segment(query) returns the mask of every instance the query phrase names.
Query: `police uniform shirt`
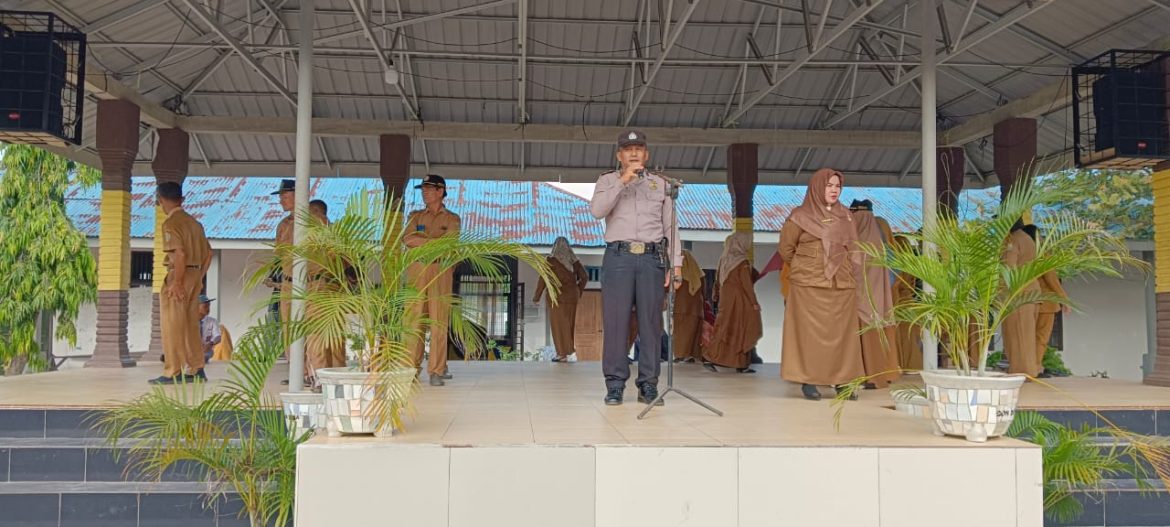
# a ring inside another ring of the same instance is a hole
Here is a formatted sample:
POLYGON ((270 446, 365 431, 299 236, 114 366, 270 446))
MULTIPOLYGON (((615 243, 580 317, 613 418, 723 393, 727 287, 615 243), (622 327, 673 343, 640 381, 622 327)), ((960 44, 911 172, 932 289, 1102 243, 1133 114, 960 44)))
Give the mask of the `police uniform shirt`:
POLYGON ((600 175, 591 202, 591 211, 595 218, 606 220, 604 238, 607 243, 626 241, 627 242, 658 243, 664 238, 670 239, 673 266, 678 267, 682 265, 682 252, 676 224, 670 233, 667 228, 673 224, 673 209, 671 200, 667 195, 667 183, 662 177, 651 173, 623 185, 620 171, 613 171, 600 175))
POLYGON ((407 233, 421 235, 428 239, 438 238, 450 234, 458 235, 461 227, 460 217, 443 206, 437 211, 433 212, 427 209, 413 211, 408 217, 407 228, 407 233))

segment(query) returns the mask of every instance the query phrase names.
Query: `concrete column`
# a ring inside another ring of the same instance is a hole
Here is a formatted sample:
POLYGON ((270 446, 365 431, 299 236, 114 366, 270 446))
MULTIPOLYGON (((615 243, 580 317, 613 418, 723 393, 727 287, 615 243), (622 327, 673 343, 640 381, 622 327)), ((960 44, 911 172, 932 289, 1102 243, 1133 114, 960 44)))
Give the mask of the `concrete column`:
POLYGON ((731 198, 735 221, 734 228, 735 232, 746 232, 750 233, 754 231, 753 219, 754 215, 754 193, 758 183, 758 145, 753 143, 738 143, 727 146, 727 183, 731 198))
POLYGON ((1146 384, 1161 386, 1170 386, 1170 265, 1165 265, 1170 259, 1170 219, 1170 162, 1163 162, 1156 166, 1152 178, 1152 186, 1154 201, 1155 248, 1154 257, 1155 264, 1156 347, 1149 352, 1155 357, 1152 371, 1143 379, 1146 384))
POLYGON ((937 182, 938 210, 942 213, 954 215, 957 211, 958 197, 964 187, 965 161, 965 150, 960 147, 939 147, 937 151, 937 182))
POLYGON ((127 341, 128 311, 128 296, 130 273, 131 170, 138 151, 139 107, 123 100, 103 100, 98 102, 96 135, 98 155, 102 166, 102 193, 100 213, 96 342, 92 358, 86 363, 86 367, 131 367, 136 362, 130 358, 127 341))
POLYGON ((405 195, 407 183, 410 177, 411 147, 411 137, 401 134, 388 134, 379 136, 379 176, 383 183, 386 194, 401 199, 405 195))
MULTIPOLYGON (((159 138, 152 166, 156 183, 173 182, 182 184, 188 174, 189 158, 189 134, 179 129, 158 129, 159 138)), ((163 239, 161 235, 162 224, 166 216, 160 207, 156 205, 153 244, 152 298, 151 323, 151 337, 148 356, 153 357, 162 352, 159 306, 159 298, 166 272, 164 265, 163 239)))
POLYGON ((1033 175, 1037 149, 1037 124, 1034 119, 1024 118, 1010 118, 995 124, 993 133, 994 153, 994 167, 1001 186, 1001 196, 1006 195, 1016 180, 1022 177, 1029 178, 1033 175))

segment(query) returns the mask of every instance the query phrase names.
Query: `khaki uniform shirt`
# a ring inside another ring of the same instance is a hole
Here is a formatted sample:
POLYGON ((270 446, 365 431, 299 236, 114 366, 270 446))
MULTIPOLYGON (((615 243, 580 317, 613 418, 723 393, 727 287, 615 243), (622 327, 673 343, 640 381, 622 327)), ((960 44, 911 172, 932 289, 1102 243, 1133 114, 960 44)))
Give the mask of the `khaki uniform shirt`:
POLYGON ((183 209, 179 208, 173 211, 164 221, 162 226, 164 238, 164 264, 168 270, 173 269, 171 258, 174 251, 182 249, 186 256, 186 264, 189 270, 185 275, 188 281, 200 279, 205 271, 201 267, 211 253, 211 248, 204 232, 203 226, 183 209))
MULTIPOLYGON (((276 232, 276 244, 279 246, 291 246, 294 242, 294 216, 290 213, 278 224, 276 232)), ((293 260, 286 250, 282 250, 278 248, 278 255, 281 259, 282 272, 285 281, 291 280, 293 273, 293 260)))
POLYGON ((806 232, 794 222, 786 221, 781 230, 779 250, 785 266, 789 271, 789 281, 797 286, 842 289, 851 289, 857 287, 853 267, 853 260, 846 258, 833 278, 825 278, 824 250, 822 240, 806 232))
POLYGON ((631 242, 657 243, 665 238, 669 240, 673 266, 682 267, 682 249, 671 201, 667 194, 667 182, 659 176, 651 173, 642 178, 636 178, 628 184, 621 183, 619 171, 611 171, 600 176, 590 203, 591 211, 594 217, 605 220, 605 231, 604 238, 607 243, 624 241, 631 242))
MULTIPOLYGON (((433 239, 448 235, 458 236, 461 229, 461 221, 459 216, 450 211, 445 206, 434 212, 424 209, 411 212, 407 220, 407 236, 421 236, 429 239, 433 239)), ((430 265, 425 268, 417 264, 412 264, 408 269, 407 276, 417 281, 429 281, 437 270, 437 264, 430 265)), ((450 286, 446 285, 448 292, 450 286)))

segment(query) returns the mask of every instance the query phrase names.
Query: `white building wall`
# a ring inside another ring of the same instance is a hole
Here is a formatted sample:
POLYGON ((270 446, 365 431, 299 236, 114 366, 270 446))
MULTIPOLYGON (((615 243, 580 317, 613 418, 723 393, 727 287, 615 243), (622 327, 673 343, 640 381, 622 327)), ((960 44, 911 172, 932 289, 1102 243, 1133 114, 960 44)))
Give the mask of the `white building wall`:
POLYGON ((220 323, 226 327, 234 339, 238 339, 252 326, 262 320, 266 314, 266 305, 271 297, 272 290, 262 285, 253 290, 245 290, 245 281, 257 269, 261 262, 270 257, 271 250, 226 249, 218 251, 220 258, 218 295, 212 309, 218 309, 220 323))
POLYGON ((1076 376, 1087 376, 1099 371, 1107 372, 1110 378, 1138 381, 1142 379, 1142 362, 1148 346, 1145 307, 1146 276, 1131 272, 1121 279, 1105 278, 1076 279, 1066 280, 1064 285, 1072 300, 1078 304, 1078 310, 1064 317, 1064 361, 1076 376))

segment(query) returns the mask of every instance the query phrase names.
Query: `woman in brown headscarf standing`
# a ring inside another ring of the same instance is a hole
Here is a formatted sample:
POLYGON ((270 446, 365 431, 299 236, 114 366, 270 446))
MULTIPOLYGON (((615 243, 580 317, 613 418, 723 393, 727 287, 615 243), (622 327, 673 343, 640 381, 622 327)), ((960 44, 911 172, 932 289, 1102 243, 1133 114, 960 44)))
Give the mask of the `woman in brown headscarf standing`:
POLYGON ((860 263, 856 251, 857 236, 850 213, 838 200, 845 181, 841 173, 824 167, 813 174, 802 204, 791 212, 781 231, 779 251, 786 265, 791 267, 790 277, 791 283, 786 303, 784 322, 781 375, 786 380, 802 384, 804 398, 817 401, 821 398, 817 385, 841 385, 864 375, 858 332, 856 268, 860 263))
MULTIPOLYGON (((921 339, 921 329, 909 322, 902 321, 897 323, 897 350, 899 367, 905 370, 921 370, 923 366, 923 359, 921 339)), ((909 301, 914 298, 916 291, 916 278, 906 272, 899 272, 896 277, 893 287, 893 297, 894 305, 909 301)), ((894 237, 894 245, 905 248, 910 246, 910 242, 906 237, 899 235, 894 237)))
MULTIPOLYGON (((896 326, 891 322, 893 298, 888 269, 870 265, 870 257, 862 251, 860 255, 861 263, 857 270, 858 288, 858 314, 862 330, 861 339, 862 356, 865 374, 871 377, 867 383, 879 388, 887 387, 899 378, 896 344, 896 326), (884 325, 865 330, 877 323, 884 325)), ((886 236, 877 218, 872 211, 872 203, 868 200, 859 201, 855 200, 850 206, 858 237, 858 242, 882 250, 886 244, 886 236)))
POLYGON ((705 300, 704 296, 705 280, 703 272, 691 252, 684 249, 683 256, 682 277, 683 285, 675 291, 673 319, 673 343, 675 360, 693 362, 701 357, 700 342, 700 333, 704 315, 705 300))
MULTIPOLYGON (((1038 375, 1042 369, 1040 357, 1037 356, 1036 345, 1037 304, 1024 304, 1004 318, 1002 326, 1005 354, 1009 360, 1009 373, 1023 373, 1034 377, 1038 375)), ((1017 267, 1033 261, 1036 255, 1036 246, 1034 240, 1025 232, 1023 222, 1017 220, 1006 241, 1002 260, 1008 267, 1017 267)), ((1027 286, 1024 293, 1040 294, 1041 288, 1036 281, 1027 286)))
POLYGON ((752 269, 748 256, 752 241, 750 233, 738 232, 727 237, 718 268, 719 292, 719 308, 715 323, 714 335, 711 343, 704 351, 705 367, 716 372, 714 364, 736 368, 739 373, 755 373, 750 367, 752 349, 762 336, 762 323, 759 304, 755 293, 752 269))
MULTIPOLYGON (((588 282, 588 275, 584 267, 574 253, 565 237, 558 237, 554 243, 548 262, 560 285, 555 305, 550 297, 546 303, 548 307, 553 340, 557 355, 553 362, 562 362, 575 352, 574 335, 576 314, 578 301, 588 282)), ((534 302, 539 302, 541 297, 546 295, 546 285, 542 279, 536 287, 534 302)))

